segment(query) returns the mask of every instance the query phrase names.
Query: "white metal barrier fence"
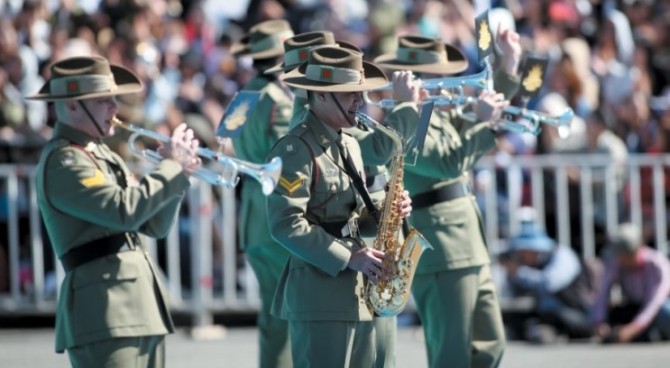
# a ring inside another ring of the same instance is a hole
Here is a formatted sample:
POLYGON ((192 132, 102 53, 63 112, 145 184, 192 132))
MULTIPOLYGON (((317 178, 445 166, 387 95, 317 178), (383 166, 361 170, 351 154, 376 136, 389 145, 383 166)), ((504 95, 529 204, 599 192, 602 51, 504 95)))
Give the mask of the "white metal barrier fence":
MULTIPOLYGON (((554 213, 546 227, 554 227, 558 241, 578 247, 584 257, 594 257, 597 253, 599 227, 609 234, 623 218, 648 225, 653 244, 667 254, 666 173, 670 173, 670 155, 647 155, 631 156, 625 164, 615 163, 606 155, 563 155, 546 156, 512 157, 501 167, 500 162, 488 157, 481 160, 473 176, 473 183, 486 223, 486 231, 494 254, 502 249, 505 236, 515 233, 518 226, 517 211, 523 204, 530 204, 541 214, 554 213), (577 192, 580 199, 575 206, 570 200, 577 192)), ((154 239, 146 239, 150 251, 164 271, 173 311, 190 313, 196 326, 210 325, 215 313, 240 312, 255 312, 259 305, 256 280, 238 249, 236 238, 237 220, 234 190, 212 188, 207 184, 195 179, 184 202, 185 210, 167 238, 159 245, 154 239)), ((0 165, 0 293, 0 315, 54 314, 57 286, 64 273, 50 250, 42 228, 35 193, 34 167, 22 165, 0 165)), ((546 218, 540 215, 540 223, 546 218)))

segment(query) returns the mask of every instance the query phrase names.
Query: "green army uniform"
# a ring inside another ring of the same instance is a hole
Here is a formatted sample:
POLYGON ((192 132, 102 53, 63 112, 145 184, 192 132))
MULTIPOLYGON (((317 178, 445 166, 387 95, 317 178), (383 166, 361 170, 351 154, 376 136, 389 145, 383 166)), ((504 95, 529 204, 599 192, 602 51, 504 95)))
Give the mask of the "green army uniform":
MULTIPOLYGON (((54 137, 45 148, 38 166, 37 195, 39 206, 56 255, 60 258, 84 244, 95 247, 95 240, 126 233, 130 249, 91 261, 67 272, 62 284, 58 302, 56 329, 56 351, 61 352, 114 338, 165 335, 174 331, 169 313, 164 290, 157 271, 140 244, 137 231, 153 237, 165 237, 173 223, 180 203, 189 182, 178 163, 170 160, 163 160, 152 173, 144 177, 136 187, 128 186, 129 171, 121 158, 102 143, 96 142, 67 125, 57 124, 54 131, 54 137)), ((120 339, 115 341, 121 345, 128 343, 120 339)))
MULTIPOLYGON (((467 175, 479 158, 495 146, 495 137, 488 124, 472 121, 454 109, 448 112, 435 110, 430 120, 423 148, 414 166, 406 165, 404 183, 412 198, 413 213, 409 221, 428 241, 435 249, 421 258, 417 267, 412 290, 423 326, 430 367, 474 367, 479 368, 498 367, 506 344, 500 309, 489 270, 489 261, 481 218, 476 203, 467 186, 467 175)), ((451 75, 462 72, 468 67, 468 60, 459 49, 438 39, 409 35, 398 37, 398 47, 396 52, 381 55, 374 59, 379 65, 390 69, 442 75, 451 75)), ((498 72, 494 77, 494 87, 508 97, 516 93, 519 83, 517 77, 498 72)))
MULTIPOLYGON (((261 305, 257 323, 259 329, 260 349, 260 367, 290 367, 291 363, 288 330, 287 322, 270 315, 270 308, 281 272, 288 258, 288 251, 272 239, 265 219, 267 215, 266 199, 263 195, 260 184, 254 180, 245 180, 242 185, 240 203, 240 243, 248 261, 259 282, 261 305)), ((256 163, 264 163, 274 143, 288 132, 288 122, 291 117, 292 97, 276 83, 262 77, 254 77, 243 90, 259 91, 261 95, 250 118, 245 124, 241 135, 232 142, 238 158, 256 163)))
POLYGON ((322 321, 343 325, 333 327, 334 331, 349 328, 368 337, 368 341, 358 341, 363 352, 369 352, 374 343, 372 339, 372 316, 362 295, 366 284, 362 274, 346 268, 352 248, 360 247, 360 243, 352 239, 344 240, 328 233, 318 224, 344 222, 351 218, 357 219, 363 211, 364 203, 357 193, 344 169, 337 142, 341 141, 357 168, 362 172, 363 166, 359 147, 355 139, 345 134, 340 135, 311 114, 307 114, 305 121, 280 140, 270 154, 283 159, 282 182, 268 198, 268 212, 273 215, 268 218, 273 237, 292 251, 278 286, 272 310, 274 315, 289 321, 294 363, 296 367, 310 366, 309 361, 322 361, 324 366, 343 367, 345 360, 368 362, 370 367, 375 359, 373 353, 362 356, 343 356, 340 352, 347 351, 346 340, 331 339, 329 335, 312 337, 302 325, 322 321), (304 344, 319 344, 313 340, 324 340, 330 347, 324 356, 306 356, 296 350, 303 350, 304 344))
MULTIPOLYGON (((375 359, 373 313, 368 307, 364 293, 367 283, 363 273, 348 268, 350 259, 365 246, 357 230, 366 228, 374 236, 374 219, 368 215, 363 199, 353 183, 364 176, 361 148, 356 140, 345 132, 337 132, 316 115, 336 106, 333 101, 324 101, 328 105, 310 107, 303 120, 275 145, 271 153, 282 158, 284 164, 279 184, 267 201, 271 233, 275 239, 290 251, 289 261, 284 269, 273 303, 273 314, 288 321, 290 334, 294 367, 372 367, 375 359)), ((362 53, 335 46, 325 46, 310 50, 308 62, 293 71, 282 80, 291 87, 325 93, 360 92, 387 84, 388 80, 380 69, 370 63, 362 61, 362 53)), ((391 144, 378 139, 372 139, 380 150, 391 144)), ((342 115, 339 123, 344 123, 347 118, 341 106, 337 106, 342 115)), ((376 207, 382 203, 371 203, 376 207)), ((306 106, 300 103, 297 108, 306 106)))
MULTIPOLYGON (((166 236, 175 220, 183 196, 190 183, 179 162, 168 159, 163 160, 139 181, 135 180, 123 160, 99 139, 95 139, 73 126, 57 120, 52 138, 43 149, 37 168, 36 180, 37 202, 54 251, 66 273, 61 284, 56 315, 56 351, 61 353, 67 349, 72 367, 165 367, 164 336, 174 330, 159 272, 152 263, 139 237, 139 233, 158 238, 166 236)), ((74 57, 55 62, 50 66, 51 76, 38 93, 26 98, 45 101, 71 101, 79 104, 103 137, 104 132, 81 99, 103 98, 142 91, 142 85, 137 76, 124 67, 112 65, 102 57, 74 57)))
MULTIPOLYGON (((433 245, 434 250, 424 255, 420 260, 413 283, 413 295, 416 301, 418 313, 423 325, 430 367, 495 367, 499 364, 505 345, 504 328, 498 301, 488 265, 490 261, 481 217, 474 197, 467 188, 467 174, 474 166, 478 160, 495 146, 495 134, 484 124, 475 124, 459 117, 455 112, 436 111, 431 118, 424 146, 415 166, 406 166, 405 187, 410 191, 414 210, 409 222, 433 245)), ((499 72, 495 79, 496 89, 509 97, 515 93, 518 86, 518 78, 499 72)))
MULTIPOLYGON (((243 90, 248 91, 258 91, 260 95, 258 103, 254 106, 251 115, 244 125, 240 136, 232 141, 237 157, 243 160, 259 164, 265 163, 268 153, 276 141, 288 132, 288 123, 291 117, 292 96, 288 89, 281 86, 275 77, 262 74, 272 62, 276 61, 283 53, 282 43, 293 35, 290 25, 284 20, 268 20, 260 23, 252 27, 246 36, 232 47, 232 53, 237 56, 249 55, 254 61, 254 67, 258 74, 247 83, 243 90)), ((257 320, 259 332, 259 368, 288 368, 292 366, 287 323, 271 315, 270 309, 276 288, 283 268, 288 258, 288 251, 273 240, 266 222, 267 215, 266 200, 262 192, 261 184, 254 180, 245 180, 242 185, 240 203, 240 224, 239 241, 249 263, 258 281, 261 305, 257 320)))

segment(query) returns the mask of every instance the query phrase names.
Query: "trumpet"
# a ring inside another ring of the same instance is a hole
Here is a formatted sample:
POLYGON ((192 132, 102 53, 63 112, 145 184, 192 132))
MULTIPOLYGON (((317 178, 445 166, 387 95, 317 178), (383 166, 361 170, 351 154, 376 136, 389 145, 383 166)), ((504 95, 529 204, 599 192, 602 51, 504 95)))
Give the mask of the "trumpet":
MULTIPOLYGON (((194 171, 193 175, 215 186, 221 186, 227 188, 233 188, 238 184, 239 180, 238 174, 242 173, 250 176, 256 180, 261 184, 263 195, 270 195, 278 183, 282 167, 282 162, 280 157, 274 157, 268 163, 262 164, 256 164, 234 158, 212 150, 201 147, 197 149, 198 156, 215 162, 223 167, 222 173, 212 170, 200 167, 194 171)), ((135 143, 137 139, 143 136, 165 143, 170 141, 169 137, 129 124, 123 122, 114 116, 111 120, 112 125, 126 129, 132 133, 128 141, 130 150, 135 156, 143 158, 154 164, 159 163, 163 158, 156 150, 138 149, 135 143)))
POLYGON ((569 134, 570 130, 569 126, 574 116, 574 112, 571 108, 567 107, 562 113, 557 116, 552 116, 538 111, 530 110, 522 107, 512 106, 506 106, 503 110, 500 120, 500 128, 513 132, 522 133, 531 133, 537 136, 541 130, 540 125, 545 124, 556 127, 561 138, 566 138, 569 134))
MULTIPOLYGON (((537 135, 541 132, 541 124, 546 124, 556 127, 561 138, 565 138, 569 135, 570 129, 570 124, 574 116, 574 112, 571 108, 567 107, 562 113, 557 116, 553 116, 537 111, 515 106, 507 106, 503 108, 501 116, 496 121, 500 128, 511 132, 522 133, 529 133, 537 135)), ((474 116, 474 112, 469 112, 465 113, 461 111, 459 114, 469 120, 475 120, 474 116)))
MULTIPOLYGON (((464 87, 473 87, 477 89, 489 89, 491 86, 491 72, 489 67, 476 74, 459 77, 447 77, 424 79, 416 79, 422 89, 431 90, 447 90, 452 93, 447 94, 431 95, 422 101, 422 104, 433 102, 434 106, 457 106, 472 103, 474 98, 465 95, 464 87)), ((366 91, 364 97, 365 102, 371 105, 377 106, 383 109, 390 109, 396 106, 398 102, 392 99, 383 99, 376 101, 370 99, 366 91)), ((393 83, 386 84, 371 91, 389 91, 393 89, 393 83)))

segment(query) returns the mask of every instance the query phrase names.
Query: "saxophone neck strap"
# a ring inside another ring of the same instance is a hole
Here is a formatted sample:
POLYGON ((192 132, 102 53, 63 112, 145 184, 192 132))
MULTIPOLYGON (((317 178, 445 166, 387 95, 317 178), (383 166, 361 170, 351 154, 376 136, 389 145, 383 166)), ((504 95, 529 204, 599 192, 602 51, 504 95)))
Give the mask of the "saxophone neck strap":
POLYGON ((368 192, 364 181, 356 170, 351 157, 347 154, 345 154, 345 149, 343 145, 339 142, 337 143, 339 150, 341 158, 342 157, 345 169, 347 174, 352 180, 355 188, 361 196, 367 208, 369 213, 374 219, 377 224, 379 223, 379 213, 377 209, 374 205, 368 192))

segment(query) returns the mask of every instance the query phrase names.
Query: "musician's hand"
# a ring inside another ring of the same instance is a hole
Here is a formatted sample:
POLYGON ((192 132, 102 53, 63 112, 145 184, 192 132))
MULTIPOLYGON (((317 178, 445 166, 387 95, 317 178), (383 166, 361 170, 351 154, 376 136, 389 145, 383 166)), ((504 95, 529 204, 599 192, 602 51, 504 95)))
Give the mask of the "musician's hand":
POLYGON ((411 197, 409 196, 409 192, 405 190, 406 191, 402 191, 401 200, 399 204, 400 217, 405 218, 409 216, 412 210, 411 202, 411 197))
POLYGON ((512 30, 508 29, 502 29, 499 26, 496 36, 497 44, 499 45, 502 52, 502 61, 501 66, 509 75, 516 75, 518 71, 518 67, 521 59, 522 52, 522 48, 519 34, 512 30))
POLYGON ((481 122, 489 122, 494 129, 496 127, 504 107, 509 105, 509 101, 505 100, 504 95, 493 91, 483 90, 480 94, 474 107, 474 110, 477 120, 481 122))
POLYGON ((381 251, 371 248, 361 248, 361 249, 354 251, 351 256, 347 267, 355 271, 361 272, 375 285, 380 281, 381 276, 390 274, 391 270, 385 269, 383 261, 386 258, 391 257, 386 255, 381 251))
POLYGON ((164 144, 158 151, 161 156, 166 159, 171 159, 177 161, 182 167, 187 174, 191 174, 195 170, 201 165, 201 161, 197 154, 197 150, 199 146, 199 141, 195 139, 193 130, 189 129, 185 123, 182 123, 174 130, 169 141, 164 144))
POLYGON ((427 91, 420 89, 420 84, 414 77, 413 73, 410 71, 395 71, 392 76, 393 92, 393 99, 399 103, 402 102, 413 102, 417 104, 427 95, 427 91))

